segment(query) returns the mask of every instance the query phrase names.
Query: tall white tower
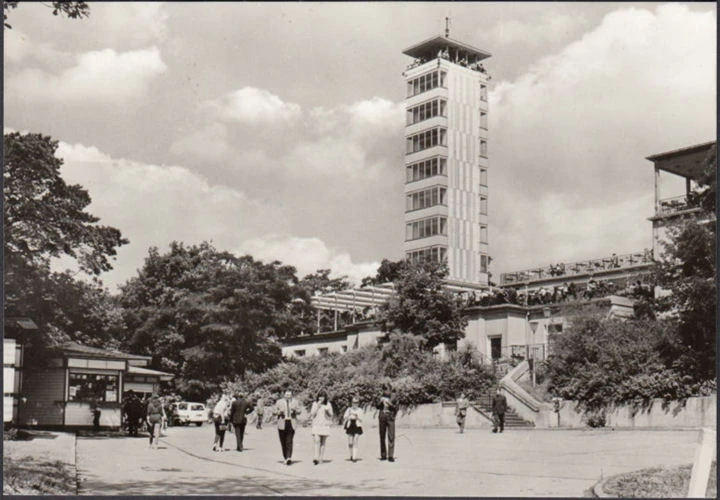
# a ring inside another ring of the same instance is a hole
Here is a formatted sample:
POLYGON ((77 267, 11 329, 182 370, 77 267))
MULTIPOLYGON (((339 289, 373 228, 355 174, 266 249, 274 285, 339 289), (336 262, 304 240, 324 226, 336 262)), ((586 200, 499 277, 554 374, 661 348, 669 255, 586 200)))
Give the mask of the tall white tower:
POLYGON ((491 56, 487 52, 449 38, 446 30, 446 36, 437 36, 406 49, 402 53, 415 59, 404 73, 407 83, 406 116, 406 170, 405 255, 412 260, 447 260, 449 271, 448 280, 463 283, 488 285, 488 247, 488 76, 480 61, 491 56))

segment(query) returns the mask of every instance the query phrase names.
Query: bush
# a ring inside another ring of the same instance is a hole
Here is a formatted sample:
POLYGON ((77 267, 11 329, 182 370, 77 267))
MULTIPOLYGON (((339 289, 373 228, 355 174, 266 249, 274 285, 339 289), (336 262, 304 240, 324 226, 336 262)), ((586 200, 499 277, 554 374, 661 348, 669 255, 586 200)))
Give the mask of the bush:
POLYGON ((365 406, 374 404, 380 397, 385 386, 390 385, 401 407, 406 408, 421 404, 455 399, 463 391, 471 400, 485 394, 495 383, 494 375, 489 369, 481 365, 477 357, 465 348, 456 353, 451 353, 449 361, 440 361, 423 348, 422 340, 411 334, 391 334, 387 342, 381 346, 369 346, 341 354, 336 353, 320 356, 288 360, 261 374, 250 373, 244 378, 224 384, 223 390, 234 392, 239 390, 249 394, 262 394, 267 398, 266 405, 270 403, 287 389, 292 390, 296 398, 309 408, 320 390, 326 390, 338 420, 342 416, 356 394, 365 406))

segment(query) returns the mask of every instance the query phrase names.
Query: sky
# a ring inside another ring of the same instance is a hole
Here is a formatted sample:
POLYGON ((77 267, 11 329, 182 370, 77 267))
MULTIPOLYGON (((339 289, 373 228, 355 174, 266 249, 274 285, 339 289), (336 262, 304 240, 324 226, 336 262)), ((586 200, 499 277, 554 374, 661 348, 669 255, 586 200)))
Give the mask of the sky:
MULTIPOLYGON (((131 242, 120 248, 112 270, 101 277, 111 291, 138 273, 151 245, 165 251, 172 240, 193 244, 208 240, 218 249, 294 265, 300 277, 325 267, 356 282, 374 272, 382 259, 402 259, 404 231, 404 69, 411 61, 401 50, 445 31, 445 17, 450 17, 450 36, 493 54, 483 63, 492 76, 489 95, 489 239, 492 276, 529 267, 640 251, 651 246, 654 185, 652 165, 645 156, 716 139, 716 7, 714 3, 572 3, 568 2, 350 3, 92 3, 88 20, 59 19, 43 4, 21 5, 11 12, 4 39, 4 129, 44 133, 58 140, 64 180, 85 186, 93 200, 88 210, 121 231, 131 242)), ((663 183, 669 197, 677 183, 670 179, 663 183)))

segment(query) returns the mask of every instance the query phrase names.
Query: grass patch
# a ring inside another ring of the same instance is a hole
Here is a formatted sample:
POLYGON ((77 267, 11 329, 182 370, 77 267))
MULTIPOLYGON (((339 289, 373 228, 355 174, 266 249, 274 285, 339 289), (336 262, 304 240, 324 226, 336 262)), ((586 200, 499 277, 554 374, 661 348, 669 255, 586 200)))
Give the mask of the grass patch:
MULTIPOLYGON (((692 467, 690 464, 674 468, 660 467, 645 469, 612 477, 603 484, 603 491, 612 496, 631 498, 681 498, 686 497, 688 491, 692 467)), ((717 498, 716 462, 712 463, 710 477, 706 494, 706 498, 717 498)))
POLYGON ((27 458, 20 460, 3 457, 3 495, 77 495, 76 473, 73 467, 60 461, 44 461, 27 458))

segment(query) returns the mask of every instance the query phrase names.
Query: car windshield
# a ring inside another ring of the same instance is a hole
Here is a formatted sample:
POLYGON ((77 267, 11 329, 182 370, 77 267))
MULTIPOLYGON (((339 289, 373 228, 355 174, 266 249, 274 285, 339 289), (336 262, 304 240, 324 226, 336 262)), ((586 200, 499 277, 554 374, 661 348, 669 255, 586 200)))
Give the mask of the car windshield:
POLYGON ((204 406, 200 404, 196 404, 191 406, 191 410, 196 411, 200 411, 204 410, 204 406))
POLYGON ((177 406, 179 410, 187 410, 187 404, 183 403, 181 403, 177 406))

